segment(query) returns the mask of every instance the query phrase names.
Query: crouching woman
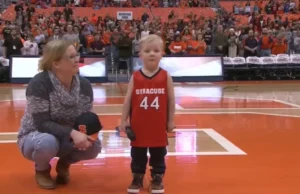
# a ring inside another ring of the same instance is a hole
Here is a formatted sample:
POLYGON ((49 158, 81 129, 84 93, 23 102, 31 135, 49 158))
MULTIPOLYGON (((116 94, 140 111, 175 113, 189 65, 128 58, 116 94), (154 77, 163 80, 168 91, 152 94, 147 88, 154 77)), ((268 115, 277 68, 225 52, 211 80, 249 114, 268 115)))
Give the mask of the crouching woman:
POLYGON ((24 157, 34 162, 35 166, 35 179, 38 185, 44 189, 52 189, 56 188, 57 184, 65 184, 69 182, 69 169, 70 165, 82 160, 86 160, 96 158, 101 149, 101 144, 99 139, 93 141, 85 134, 73 129, 75 119, 81 114, 92 110, 93 98, 93 91, 90 82, 86 79, 78 75, 78 69, 79 57, 75 48, 71 43, 65 40, 55 40, 47 43, 43 51, 43 55, 39 62, 39 68, 41 72, 34 76, 29 83, 26 92, 26 96, 27 104, 24 115, 21 121, 21 126, 18 135, 18 145, 24 157), (57 176, 55 181, 50 175, 51 167, 49 163, 53 157, 59 157, 56 167, 57 176))

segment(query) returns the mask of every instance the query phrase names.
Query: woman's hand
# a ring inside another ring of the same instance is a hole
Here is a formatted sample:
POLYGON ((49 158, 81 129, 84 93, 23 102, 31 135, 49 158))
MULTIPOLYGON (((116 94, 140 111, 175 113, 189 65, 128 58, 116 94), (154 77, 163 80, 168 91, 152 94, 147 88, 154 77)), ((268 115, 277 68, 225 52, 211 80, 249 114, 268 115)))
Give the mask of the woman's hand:
POLYGON ((76 130, 72 130, 70 135, 73 140, 74 144, 74 146, 80 150, 85 150, 91 146, 92 144, 92 142, 90 141, 88 136, 87 135, 76 130))

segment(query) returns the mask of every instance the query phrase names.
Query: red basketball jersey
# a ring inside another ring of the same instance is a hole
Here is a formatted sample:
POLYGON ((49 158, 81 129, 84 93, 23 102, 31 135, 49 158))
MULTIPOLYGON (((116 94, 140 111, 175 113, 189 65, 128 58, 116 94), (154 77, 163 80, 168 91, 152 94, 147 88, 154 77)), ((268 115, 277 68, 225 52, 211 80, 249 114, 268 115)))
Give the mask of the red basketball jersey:
POLYGON ((160 68, 157 73, 151 77, 146 76, 141 70, 133 73, 133 89, 131 103, 131 110, 130 121, 132 129, 136 135, 136 140, 131 142, 131 146, 140 147, 160 147, 167 146, 167 142, 168 102, 168 94, 167 85, 168 75, 166 71, 160 68))

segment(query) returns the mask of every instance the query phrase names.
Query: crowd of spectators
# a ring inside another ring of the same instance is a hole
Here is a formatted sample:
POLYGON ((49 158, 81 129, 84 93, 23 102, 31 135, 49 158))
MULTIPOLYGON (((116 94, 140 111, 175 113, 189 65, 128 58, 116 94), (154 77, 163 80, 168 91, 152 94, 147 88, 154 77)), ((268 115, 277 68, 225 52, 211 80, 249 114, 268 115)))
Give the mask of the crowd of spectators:
MULTIPOLYGON (((74 16, 74 6, 85 5, 86 1, 76 1, 65 4, 65 1, 59 1, 66 5, 62 10, 58 8, 49 16, 35 13, 37 8, 40 4, 34 5, 21 2, 15 5, 16 16, 15 21, 6 21, 2 23, 2 35, 0 39, 0 55, 5 58, 15 55, 21 54, 26 55, 37 55, 41 54, 43 46, 49 41, 59 39, 67 39, 74 42, 79 52, 83 54, 100 55, 109 55, 111 52, 116 62, 120 58, 128 58, 133 55, 138 53, 138 40, 142 37, 155 33, 161 36, 164 41, 165 55, 210 54, 219 54, 230 57, 267 56, 285 53, 300 53, 300 31, 299 20, 291 20, 283 14, 283 15, 278 14, 278 10, 283 10, 286 12, 297 14, 297 8, 293 0, 280 3, 272 0, 263 7, 263 3, 259 1, 254 2, 254 5, 249 2, 234 4, 232 12, 220 11, 215 18, 208 18, 192 13, 188 14, 183 18, 179 18, 177 13, 171 11, 167 19, 163 21, 161 17, 157 16, 150 17, 146 12, 140 19, 127 20, 117 20, 113 13, 104 17, 97 17, 95 13, 91 13, 91 16, 82 18, 74 16), (240 24, 235 16, 238 14, 245 14, 248 19, 248 23, 240 24), (269 9, 268 7, 272 7, 271 11, 269 15, 265 15, 269 9), (285 4, 289 6, 285 10, 285 4)), ((188 6, 198 6, 201 0, 191 1, 193 0, 185 1, 188 6)), ((52 2, 42 1, 48 6, 52 2)), ((110 1, 100 1, 100 3, 106 2, 110 5, 110 1)), ((163 0, 158 3, 165 2, 163 0)))
POLYGON ((233 6, 233 13, 236 15, 247 15, 252 13, 259 14, 260 14, 264 12, 267 14, 282 14, 293 13, 297 13, 296 4, 297 3, 293 0, 277 1, 271 1, 267 2, 264 6, 264 1, 259 0, 261 1, 255 1, 253 6, 250 5, 252 4, 248 1, 247 3, 239 2, 241 3, 235 3, 233 6))
POLYGON ((45 0, 32 0, 29 2, 25 2, 29 5, 30 4, 35 4, 37 8, 47 9, 50 6, 54 6, 63 7, 67 5, 67 4, 71 4, 74 7, 92 7, 96 9, 100 9, 102 7, 157 7, 207 7, 210 5, 208 0, 125 0, 121 1, 107 0, 94 0, 96 1, 90 0, 51 0, 53 1, 45 0))

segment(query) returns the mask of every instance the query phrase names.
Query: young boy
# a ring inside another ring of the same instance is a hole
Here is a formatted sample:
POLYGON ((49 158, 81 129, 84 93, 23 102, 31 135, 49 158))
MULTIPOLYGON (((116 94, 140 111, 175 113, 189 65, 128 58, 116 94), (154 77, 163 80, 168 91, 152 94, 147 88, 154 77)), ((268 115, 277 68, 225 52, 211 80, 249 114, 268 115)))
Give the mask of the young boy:
POLYGON ((162 183, 162 179, 165 173, 166 168, 165 159, 167 152, 166 146, 168 145, 167 136, 167 131, 172 132, 174 128, 175 101, 173 83, 171 76, 164 70, 159 67, 159 63, 163 55, 163 41, 158 35, 149 35, 141 39, 139 44, 140 52, 139 54, 144 64, 141 70, 134 72, 128 85, 128 89, 123 108, 121 123, 121 128, 123 131, 125 127, 130 125, 137 138, 131 142, 131 169, 133 176, 132 184, 127 189, 128 193, 138 193, 143 186, 143 180, 146 170, 146 166, 148 161, 147 152, 149 148, 150 158, 151 175, 152 179, 151 184, 151 189, 152 193, 164 193, 164 187, 162 183), (128 116, 130 121, 127 123, 128 116))

